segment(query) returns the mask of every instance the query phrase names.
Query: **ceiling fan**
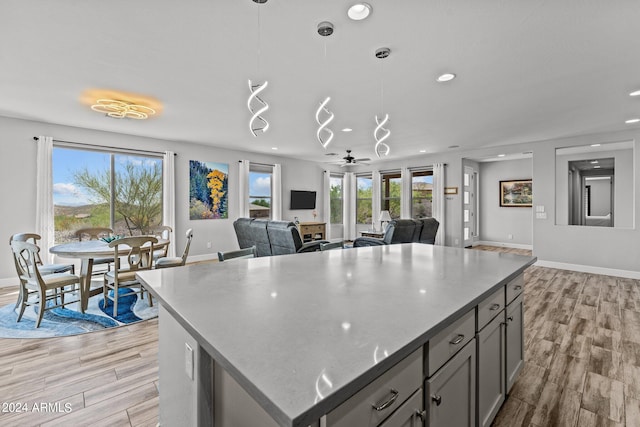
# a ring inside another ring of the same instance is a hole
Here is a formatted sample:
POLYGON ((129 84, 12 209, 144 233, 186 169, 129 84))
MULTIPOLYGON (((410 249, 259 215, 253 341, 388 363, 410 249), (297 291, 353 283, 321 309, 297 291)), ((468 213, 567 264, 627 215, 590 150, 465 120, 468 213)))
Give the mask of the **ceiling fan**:
POLYGON ((351 151, 352 150, 348 149, 346 151, 347 155, 343 158, 344 162, 342 162, 340 166, 342 167, 354 165, 357 164, 366 165, 369 163, 362 163, 364 162, 372 160, 369 158, 356 158, 351 155, 351 151))

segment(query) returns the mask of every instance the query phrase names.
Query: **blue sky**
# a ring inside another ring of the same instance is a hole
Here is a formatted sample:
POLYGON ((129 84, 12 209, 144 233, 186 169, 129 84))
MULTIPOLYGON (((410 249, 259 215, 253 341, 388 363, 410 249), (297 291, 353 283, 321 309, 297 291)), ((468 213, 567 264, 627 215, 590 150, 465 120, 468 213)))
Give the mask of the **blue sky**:
POLYGON ((252 196, 271 196, 271 173, 266 173, 250 172, 249 189, 249 194, 252 196))
MULTIPOLYGON (((91 197, 83 188, 74 184, 73 175, 76 170, 82 170, 87 167, 92 171, 107 171, 110 167, 110 153, 94 151, 80 150, 56 147, 53 151, 52 162, 53 160, 53 197, 54 205, 78 206, 92 203, 91 197)), ((133 162, 140 165, 151 165, 156 162, 160 162, 163 160, 156 158, 150 158, 117 154, 115 157, 115 166, 117 171, 120 167, 128 162, 133 162)))

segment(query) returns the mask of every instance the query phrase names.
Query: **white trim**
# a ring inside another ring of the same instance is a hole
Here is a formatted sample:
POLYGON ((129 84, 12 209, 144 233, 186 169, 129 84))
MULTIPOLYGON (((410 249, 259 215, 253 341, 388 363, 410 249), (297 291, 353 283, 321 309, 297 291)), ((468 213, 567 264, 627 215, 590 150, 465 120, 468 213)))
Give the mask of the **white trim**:
POLYGON ((1 278, 0 281, 0 288, 8 287, 13 286, 18 286, 18 281, 17 277, 15 278, 11 277, 13 278, 1 278))
POLYGON ((518 249, 533 250, 533 246, 524 244, 510 243, 491 241, 474 241, 471 246, 485 245, 490 246, 504 247, 518 249))
POLYGON ((549 261, 542 260, 538 260, 534 265, 542 267, 576 271, 580 272, 611 276, 635 279, 640 279, 640 271, 633 271, 590 266, 549 261))

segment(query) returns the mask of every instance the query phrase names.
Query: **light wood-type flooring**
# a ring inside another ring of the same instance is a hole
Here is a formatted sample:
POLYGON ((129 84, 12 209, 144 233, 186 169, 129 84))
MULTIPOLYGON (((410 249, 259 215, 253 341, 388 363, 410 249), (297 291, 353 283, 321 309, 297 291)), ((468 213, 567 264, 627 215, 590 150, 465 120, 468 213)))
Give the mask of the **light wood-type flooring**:
MULTIPOLYGON (((640 426, 640 281, 533 266, 525 272, 525 331, 526 365, 496 419, 494 426, 640 426)), ((158 320, 149 320, 133 325, 76 336, 46 339, 0 339, 0 410, 17 408, 3 407, 12 403, 27 403, 28 411, 24 413, 0 412, 0 426, 155 426, 158 420, 158 320), (50 404, 46 411, 34 412, 33 404, 50 404), (71 411, 65 414, 65 404, 70 404, 71 411)), ((1 288, 0 306, 15 301, 17 288, 1 288)), ((482 246, 477 249, 526 254, 530 251, 482 246)))

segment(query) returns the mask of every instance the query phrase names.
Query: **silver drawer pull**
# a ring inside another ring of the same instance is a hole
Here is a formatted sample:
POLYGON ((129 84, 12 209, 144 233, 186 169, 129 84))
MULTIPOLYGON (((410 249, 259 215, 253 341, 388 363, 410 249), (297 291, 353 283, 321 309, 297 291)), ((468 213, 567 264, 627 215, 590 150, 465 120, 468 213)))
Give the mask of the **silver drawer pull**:
POLYGON ((520 285, 515 285, 513 289, 517 291, 517 290, 521 290, 522 288, 522 286, 520 285))
POLYGON ((377 405, 373 404, 372 407, 377 411, 382 411, 392 405, 398 397, 399 393, 398 391, 394 389, 390 389, 391 395, 391 397, 385 402, 379 405, 377 405))
POLYGON ((507 316, 507 320, 510 322, 514 320, 513 316, 509 316, 508 318, 507 316))
POLYGON ((421 419, 423 421, 427 420, 426 419, 426 412, 425 410, 419 411, 421 410, 415 410, 415 415, 421 419))
POLYGON ((436 403, 436 406, 440 406, 442 399, 441 395, 432 395, 432 401, 436 403))
POLYGON ((498 310, 501 306, 500 304, 494 303, 494 305, 493 303, 489 309, 490 311, 494 311, 498 310))
POLYGON ((456 338, 451 341, 450 340, 450 344, 455 345, 459 344, 463 341, 465 337, 463 334, 458 334, 456 338))

